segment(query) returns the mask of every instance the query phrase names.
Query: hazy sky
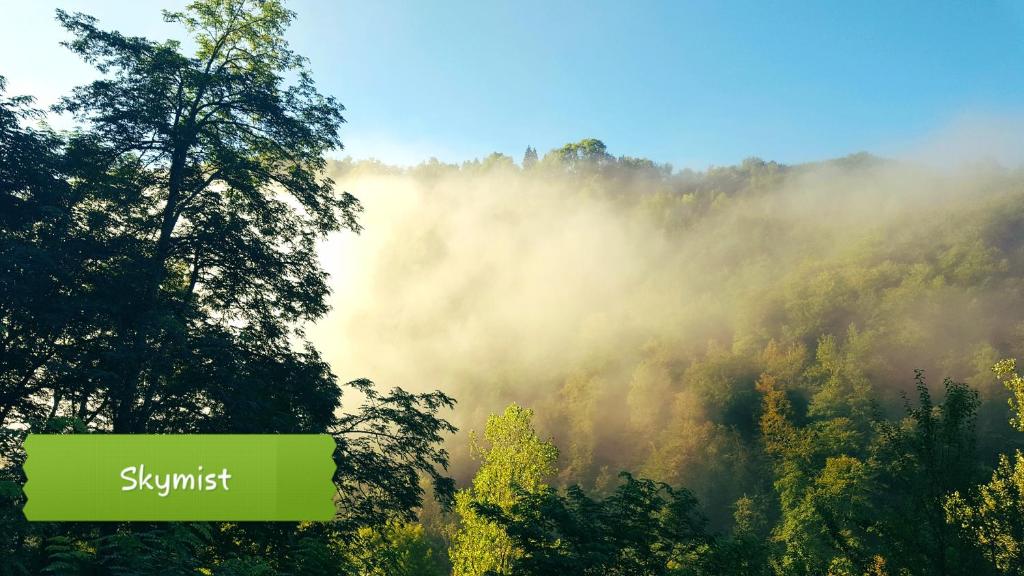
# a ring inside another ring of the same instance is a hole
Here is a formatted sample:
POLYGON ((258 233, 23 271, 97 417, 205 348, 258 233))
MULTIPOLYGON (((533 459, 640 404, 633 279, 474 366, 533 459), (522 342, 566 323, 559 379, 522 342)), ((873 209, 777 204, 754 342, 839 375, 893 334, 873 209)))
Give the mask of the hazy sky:
MULTIPOLYGON (((641 156, 691 167, 731 163, 751 155, 787 162, 816 159, 863 150, 886 153, 912 145, 969 118, 1019 118, 1024 112, 1024 2, 741 2, 465 1, 337 1, 297 0, 289 3, 299 16, 289 35, 294 47, 309 57, 319 85, 347 105, 346 154, 410 164, 431 156, 454 162, 500 150, 519 158, 528 143, 542 151, 584 137, 602 138, 613 153, 641 156)), ((98 16, 102 24, 129 33, 164 38, 180 32, 160 20, 159 7, 181 6, 180 1, 78 0, 4 1, 0 23, 0 75, 7 76, 12 93, 31 93, 47 104, 72 86, 90 78, 90 70, 57 43, 65 36, 52 18, 56 5, 98 16)))

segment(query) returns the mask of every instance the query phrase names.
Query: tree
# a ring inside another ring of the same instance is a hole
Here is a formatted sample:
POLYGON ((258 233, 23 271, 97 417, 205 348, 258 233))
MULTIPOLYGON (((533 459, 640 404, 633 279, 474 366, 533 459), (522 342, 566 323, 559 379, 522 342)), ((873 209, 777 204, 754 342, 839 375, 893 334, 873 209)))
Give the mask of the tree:
POLYGON ((30 572, 38 567, 26 543, 40 541, 32 536, 38 534, 22 515, 24 472, 22 443, 28 431, 64 432, 70 429, 82 430, 81 421, 70 415, 56 413, 62 402, 72 403, 84 384, 79 365, 96 331, 90 327, 95 310, 92 297, 84 285, 83 257, 95 257, 94 244, 77 233, 70 213, 76 199, 67 180, 68 160, 64 152, 66 139, 48 129, 28 124, 40 116, 29 97, 8 97, 4 94, 5 80, 0 76, 0 525, 4 526, 0 540, 0 555, 5 557, 0 574, 30 572))
POLYGON ((773 460, 781 517, 771 536, 783 549, 773 561, 776 571, 785 574, 860 574, 866 572, 873 560, 870 520, 873 516, 874 469, 859 453, 864 447, 863 438, 848 416, 810 422, 804 427, 794 426, 792 404, 773 376, 766 374, 759 380, 758 389, 764 394, 760 427, 766 452, 773 460))
POLYGON ((339 416, 327 429, 335 438, 338 448, 335 454, 338 515, 333 527, 345 533, 363 526, 376 526, 394 520, 411 521, 415 519, 415 510, 421 507, 424 494, 421 478, 428 480, 435 498, 446 508, 451 506, 454 495, 454 481, 442 473, 448 466, 448 452, 441 446, 444 436, 455 432, 456 428, 436 414, 440 411, 453 409, 455 400, 440 392, 415 394, 396 388, 385 394, 378 393, 370 380, 359 380, 352 383, 367 399, 359 410, 339 416))
POLYGON ((879 510, 877 526, 889 568, 896 573, 931 575, 977 574, 980 559, 968 541, 960 537, 957 528, 948 524, 944 504, 948 494, 969 487, 976 481, 979 469, 975 451, 975 421, 980 400, 977 392, 966 385, 946 379, 944 383, 945 394, 941 403, 934 404, 922 371, 917 371, 915 379, 918 396, 917 406, 906 403, 904 420, 898 423, 882 422, 877 423, 878 434, 873 451, 879 474, 879 510))
POLYGON ((532 146, 528 146, 525 151, 522 162, 522 169, 531 169, 537 164, 538 160, 538 155, 536 150, 532 146))
MULTIPOLYGON (((349 383, 367 401, 340 413, 342 390, 326 362, 306 339, 302 326, 326 313, 327 277, 316 256, 316 243, 332 230, 358 231, 359 203, 325 176, 324 152, 340 148, 341 104, 317 91, 303 58, 291 50, 282 35, 294 16, 279 0, 197 0, 180 12, 164 12, 165 20, 185 26, 197 50, 188 56, 175 41, 157 42, 101 29, 92 17, 58 11, 58 20, 73 36, 66 46, 96 67, 102 77, 65 97, 56 109, 72 114, 79 127, 66 137, 24 127, 26 100, 0 100, 0 248, 3 345, 18 353, 0 356, 0 414, 4 415, 4 477, 18 484, 23 431, 149 433, 199 432, 332 433, 337 441, 339 520, 312 531, 290 523, 223 525, 210 533, 219 539, 181 565, 190 574, 203 565, 247 565, 252 560, 275 569, 294 566, 300 550, 311 566, 330 564, 329 542, 364 525, 411 517, 424 496, 419 475, 429 476, 440 499, 450 499, 454 486, 443 474, 448 454, 439 447, 442 435, 455 429, 437 413, 452 407, 454 400, 441 393, 378 392, 367 379, 349 383)), ((41 569, 47 562, 50 537, 66 537, 74 560, 88 572, 121 565, 154 541, 145 525, 108 525, 102 527, 33 525, 30 529, 5 531, 4 554, 41 569)), ((21 497, 3 485, 4 515, 17 515, 21 497)), ((187 548, 207 546, 185 538, 187 548)))
POLYGON ((1024 455, 1018 449, 1012 458, 1000 454, 998 466, 989 482, 981 485, 965 496, 959 490, 951 494, 944 503, 948 521, 969 535, 983 555, 994 565, 1001 574, 1019 574, 1024 572, 1024 455))
POLYGON ((1004 384, 1011 394, 1008 402, 1011 414, 1010 423, 1016 431, 1024 432, 1024 379, 1017 372, 1016 360, 1010 359, 1004 359, 994 365, 992 369, 996 376, 1004 384))
MULTIPOLYGON (((1003 574, 1019 574, 1024 572, 1024 455, 1018 449, 1012 458, 1004 454, 1000 455, 998 465, 990 480, 965 493, 959 490, 952 493, 945 501, 945 509, 947 520, 965 533, 973 542, 984 556, 1003 574)), ((993 371, 1011 392, 1010 404, 1011 412, 1010 423, 1017 431, 1024 431, 1024 379, 1017 373, 1015 360, 1002 360, 993 367, 993 371)))
POLYGON ((760 499, 743 496, 734 504, 734 524, 729 534, 718 541, 712 551, 713 555, 711 562, 715 569, 714 573, 718 573, 742 576, 767 576, 772 574, 771 565, 769 561, 771 549, 768 531, 769 525, 760 499))
POLYGON ((511 404, 502 415, 493 415, 488 418, 484 434, 485 445, 479 444, 474 435, 472 447, 482 462, 470 488, 460 491, 455 499, 460 525, 453 539, 450 553, 454 576, 481 576, 488 573, 507 574, 520 552, 509 537, 499 525, 479 514, 476 507, 483 505, 509 510, 526 495, 537 494, 546 488, 545 480, 555 474, 558 451, 553 444, 538 437, 532 425, 533 411, 511 404))
POLYGON ((483 172, 488 173, 503 171, 512 171, 516 169, 515 163, 513 158, 504 154, 494 152, 483 159, 480 163, 480 168, 483 172))
POLYGON ((438 548, 435 542, 431 542, 422 525, 412 523, 390 522, 382 526, 373 528, 365 527, 359 529, 355 539, 343 546, 349 563, 354 565, 354 572, 362 576, 444 576, 450 573, 444 561, 444 551, 438 548))
POLYGON ((123 178, 114 181, 109 173, 88 183, 94 192, 95 207, 116 214, 107 224, 112 241, 124 246, 128 234, 134 242, 123 248, 122 303, 112 319, 114 354, 109 386, 96 392, 108 402, 111 429, 116 432, 152 431, 187 420, 186 429, 204 420, 203 414, 231 409, 227 399, 205 388, 217 377, 274 367, 305 373, 307 395, 281 394, 282 401, 309 421, 288 423, 290 428, 321 425, 331 416, 333 402, 323 402, 333 384, 318 356, 311 349, 295 352, 288 338, 302 338, 300 323, 325 313, 326 277, 315 259, 315 241, 327 232, 343 228, 357 230, 358 202, 348 194, 335 195, 332 182, 323 175, 323 152, 340 146, 341 105, 317 92, 302 58, 291 51, 281 34, 294 16, 277 1, 212 0, 192 3, 184 12, 165 13, 165 19, 186 26, 199 50, 193 58, 182 54, 176 41, 160 43, 99 29, 92 17, 58 11, 58 19, 75 37, 67 45, 106 77, 76 90, 58 106, 84 123, 111 166, 123 167, 123 178), (232 371, 218 368, 228 359, 232 371), (213 356, 226 348, 232 354, 213 356))
POLYGON ((0 76, 0 426, 45 418, 51 411, 51 402, 59 402, 60 393, 54 383, 70 365, 71 342, 89 338, 82 328, 88 297, 87 292, 81 289, 81 267, 75 257, 85 248, 73 231, 70 211, 74 201, 67 179, 63 138, 51 131, 26 126, 26 122, 38 118, 41 113, 31 107, 31 97, 4 97, 5 80, 0 76))
POLYGON ((556 576, 569 573, 590 576, 654 576, 696 573, 708 555, 713 541, 705 532, 706 519, 697 511, 697 501, 690 492, 646 479, 638 479, 625 472, 619 475, 623 482, 606 498, 599 501, 591 499, 577 485, 567 489, 564 496, 550 486, 536 493, 523 493, 521 499, 506 510, 494 505, 477 504, 478 512, 501 526, 520 550, 520 554, 513 559, 507 573, 525 576, 556 576))
POLYGON ((575 143, 569 143, 549 153, 562 165, 573 172, 581 172, 596 169, 611 163, 614 159, 606 150, 606 146, 600 139, 588 138, 575 143))

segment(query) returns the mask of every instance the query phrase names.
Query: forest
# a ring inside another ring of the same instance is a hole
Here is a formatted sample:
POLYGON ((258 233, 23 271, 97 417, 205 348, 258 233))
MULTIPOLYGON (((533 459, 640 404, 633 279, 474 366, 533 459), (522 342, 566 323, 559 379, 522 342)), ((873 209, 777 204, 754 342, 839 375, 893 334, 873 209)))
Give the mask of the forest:
POLYGON ((74 119, 72 129, 55 129, 28 95, 0 95, 0 574, 144 574, 437 576, 534 575, 1024 575, 1024 381, 1015 362, 1024 351, 1024 171, 982 162, 954 168, 863 153, 793 166, 754 158, 697 171, 611 153, 603 141, 590 137, 541 153, 529 145, 520 159, 499 153, 455 165, 432 159, 412 167, 329 157, 343 148, 345 107, 318 89, 305 59, 284 40, 295 14, 278 0, 198 0, 163 17, 189 34, 190 42, 157 41, 110 31, 89 15, 57 11, 71 50, 97 70, 98 79, 69 93, 50 111, 74 119), (327 433, 335 439, 335 518, 328 522, 28 522, 24 516, 24 441, 29 434, 327 433))

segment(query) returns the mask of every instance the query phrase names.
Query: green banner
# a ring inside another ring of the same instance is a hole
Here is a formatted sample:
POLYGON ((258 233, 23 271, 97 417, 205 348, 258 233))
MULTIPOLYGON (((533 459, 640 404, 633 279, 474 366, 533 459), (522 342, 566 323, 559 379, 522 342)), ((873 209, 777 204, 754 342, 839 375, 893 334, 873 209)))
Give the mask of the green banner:
POLYGON ((326 435, 30 435, 25 442, 27 458, 24 468, 27 475, 25 517, 31 521, 183 521, 187 520, 270 521, 332 520, 334 513, 334 439, 326 435))

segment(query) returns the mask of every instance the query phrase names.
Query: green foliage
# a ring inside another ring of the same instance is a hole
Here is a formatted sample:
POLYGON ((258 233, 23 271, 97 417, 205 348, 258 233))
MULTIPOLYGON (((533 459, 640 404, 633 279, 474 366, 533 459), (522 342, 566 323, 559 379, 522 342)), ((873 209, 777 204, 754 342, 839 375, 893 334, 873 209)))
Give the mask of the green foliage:
POLYGON ((548 163, 555 162, 571 171, 580 172, 597 169, 612 162, 614 158, 608 154, 606 146, 602 141, 591 138, 587 138, 575 143, 567 144, 560 148, 553 150, 546 155, 544 160, 548 163))
MULTIPOLYGON (((795 425, 793 406, 785 390, 780 389, 777 376, 765 373, 757 385, 764 397, 760 425, 765 450, 772 459, 781 517, 771 537, 781 548, 773 562, 777 571, 786 574, 818 574, 844 570, 865 571, 872 560, 869 523, 875 512, 872 497, 875 485, 875 473, 865 454, 864 425, 857 420, 862 415, 817 408, 813 402, 804 426, 795 425)), ((820 343, 817 361, 805 373, 812 383, 820 379, 823 372, 827 379, 818 386, 816 396, 843 379, 840 367, 831 365, 834 343, 827 340, 820 343)))
MULTIPOLYGON (((878 421, 868 428, 857 424, 857 412, 825 411, 812 401, 806 425, 794 425, 791 403, 771 375, 763 377, 759 385, 765 399, 760 423, 767 453, 773 457, 781 517, 772 534, 780 549, 773 565, 784 574, 865 573, 880 563, 903 574, 951 574, 974 557, 969 545, 944 523, 942 500, 950 490, 969 485, 977 471, 974 455, 974 419, 978 404, 977 393, 962 385, 947 380, 944 403, 934 406, 921 372, 917 373, 918 407, 907 406, 907 418, 899 425, 878 421)), ((813 380, 826 368, 822 391, 835 385, 838 374, 830 360, 834 344, 826 341, 819 349, 818 364, 808 372, 813 380)), ((865 398, 864 392, 850 389, 838 396, 829 390, 830 398, 843 398, 847 407, 850 399, 865 398)))
POLYGON ((1011 395, 1008 400, 1011 411, 1010 424, 1018 431, 1024 431, 1024 416, 1022 416, 1022 409, 1024 409, 1024 381, 1016 370, 1016 361, 1012 359, 1005 359, 998 362, 993 368, 996 375, 1010 391, 1011 395))
POLYGON ((705 531, 705 520, 697 510, 697 502, 690 492, 623 473, 621 484, 604 500, 592 500, 577 486, 570 487, 563 495, 549 487, 533 493, 523 492, 521 499, 508 508, 485 503, 477 504, 479 514, 499 524, 516 545, 519 553, 505 570, 488 572, 495 574, 554 576, 563 574, 641 576, 696 574, 711 542, 705 531))
POLYGON ((300 323, 325 313, 326 277, 315 256, 315 242, 327 232, 345 227, 357 230, 358 203, 349 194, 335 195, 332 181, 322 176, 324 151, 340 146, 341 105, 317 92, 301 57, 291 51, 282 35, 294 15, 276 1, 227 0, 191 3, 184 12, 164 14, 167 21, 183 24, 198 47, 195 56, 183 55, 177 42, 158 43, 101 29, 91 17, 58 11, 58 20, 74 36, 67 46, 104 74, 104 78, 77 89, 59 105, 87 127, 87 141, 105 161, 81 182, 84 219, 104 219, 100 232, 123 259, 123 268, 113 270, 123 305, 109 318, 109 344, 117 353, 104 363, 112 376, 109 386, 89 392, 105 401, 110 427, 117 432, 176 431, 230 426, 243 419, 284 431, 323 429, 337 404, 335 386, 325 364, 311 348, 295 352, 291 339, 302 338, 300 323), (284 384, 245 395, 261 399, 262 405, 242 404, 236 390, 247 389, 267 372, 277 372, 270 380, 284 384), (207 425, 206 413, 219 416, 207 425))
POLYGON ((379 392, 365 379, 350 384, 365 404, 340 410, 342 390, 326 362, 305 337, 304 326, 327 313, 327 275, 316 256, 317 243, 334 230, 358 231, 359 203, 325 176, 324 152, 340 148, 341 104, 317 91, 305 61, 288 46, 283 34, 295 16, 278 0, 200 0, 164 17, 186 29, 196 52, 187 55, 177 41, 157 42, 102 29, 92 17, 57 10, 58 21, 72 35, 66 46, 99 71, 100 79, 75 90, 56 107, 77 121, 74 132, 59 134, 26 125, 36 116, 29 99, 0 97, 0 421, 2 425, 0 566, 15 573, 190 574, 335 574, 345 566, 337 543, 361 528, 397 517, 411 520, 424 495, 419 476, 428 476, 439 499, 451 500, 453 482, 442 474, 448 460, 441 437, 455 429, 437 414, 454 403, 444 393, 379 392), (22 441, 27 430, 57 433, 105 432, 128 433, 331 433, 337 440, 338 521, 314 528, 292 524, 68 525, 27 524, 20 513, 22 441))
POLYGON ((26 127, 26 122, 38 117, 39 112, 31 107, 32 98, 4 96, 5 80, 0 76, 0 343, 0 424, 5 425, 15 420, 26 422, 52 417, 47 401, 59 401, 75 395, 79 386, 70 372, 83 360, 75 343, 93 337, 89 324, 95 315, 87 289, 80 284, 88 274, 78 256, 98 257, 91 242, 73 233, 71 207, 74 203, 74 194, 67 180, 71 167, 62 153, 63 138, 49 130, 26 127), (60 382, 60 389, 55 389, 53 382, 60 382))
POLYGON ((353 540, 346 545, 346 552, 350 563, 355 567, 354 574, 361 576, 446 576, 449 572, 445 552, 440 542, 431 540, 422 525, 411 523, 390 522, 378 528, 365 527, 360 529, 353 540))
MULTIPOLYGON (((981 554, 1002 574, 1019 574, 1024 572, 1024 455, 1017 449, 1012 459, 1005 454, 1000 454, 998 465, 989 482, 981 484, 969 490, 959 489, 954 491, 944 499, 946 520, 961 530, 970 540, 981 554)), ((1004 359, 993 365, 993 371, 1012 393, 1009 402, 1011 411, 1010 422, 1017 431, 1024 431, 1021 410, 1021 401, 1024 396, 1024 382, 1016 370, 1016 362, 1012 359, 1004 359)))
POLYGON ((546 480, 554 475, 558 452, 554 445, 537 437, 532 424, 533 411, 512 404, 506 408, 503 414, 489 416, 484 433, 485 444, 480 444, 474 435, 473 447, 482 462, 471 487, 459 492, 455 500, 460 522, 449 552, 455 576, 481 576, 488 573, 507 574, 521 552, 501 526, 478 513, 478 506, 494 507, 500 510, 509 510, 526 495, 536 494, 546 490, 546 480))
POLYGON ((1024 569, 1024 456, 1018 450, 1012 459, 1004 454, 1000 456, 998 466, 989 482, 981 485, 965 495, 958 491, 951 494, 945 504, 948 520, 961 529, 971 538, 985 557, 1003 574, 1020 574, 1024 569))
POLYGON ((367 399, 359 411, 340 415, 327 430, 335 436, 338 446, 335 456, 337 468, 335 480, 338 490, 336 528, 347 532, 362 526, 376 526, 396 516, 405 520, 413 520, 415 510, 421 505, 424 492, 420 479, 423 475, 430 480, 434 497, 447 506, 451 504, 455 483, 441 473, 448 465, 448 452, 440 447, 444 434, 455 433, 455 428, 447 421, 436 416, 440 410, 453 408, 454 400, 440 392, 413 394, 397 388, 386 394, 379 394, 368 380, 353 382, 367 399))
POLYGON ((196 574, 196 568, 209 558, 209 548, 213 540, 212 528, 209 524, 176 523, 164 525, 136 526, 132 530, 107 526, 97 529, 94 537, 86 539, 74 534, 74 529, 46 538, 43 548, 45 559, 40 567, 40 572, 46 574, 77 575, 107 574, 116 575, 175 575, 196 574))
POLYGON ((888 567, 896 573, 917 574, 978 574, 981 561, 971 542, 961 537, 956 528, 947 523, 944 507, 947 494, 968 488, 978 480, 980 469, 975 449, 977 409, 980 403, 978 393, 964 384, 946 379, 944 400, 938 404, 933 403, 922 372, 918 371, 916 379, 918 402, 916 407, 907 402, 905 419, 900 423, 878 422, 873 451, 879 482, 877 530, 882 537, 880 545, 888 567))
POLYGON ((734 525, 727 537, 720 539, 711 551, 712 557, 710 563, 715 569, 708 572, 743 576, 755 576, 772 574, 770 562, 771 547, 769 543, 769 524, 763 500, 744 496, 734 504, 734 525))

